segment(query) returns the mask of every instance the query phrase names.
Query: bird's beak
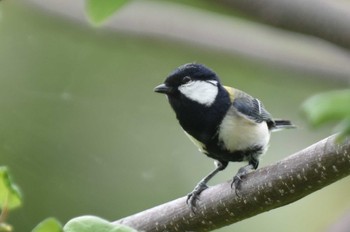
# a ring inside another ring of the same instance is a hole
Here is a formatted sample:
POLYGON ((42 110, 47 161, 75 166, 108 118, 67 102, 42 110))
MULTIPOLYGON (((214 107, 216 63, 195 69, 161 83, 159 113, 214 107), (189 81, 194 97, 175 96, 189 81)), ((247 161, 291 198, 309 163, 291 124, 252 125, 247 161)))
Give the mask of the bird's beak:
POLYGON ((172 88, 168 86, 165 84, 161 84, 157 86, 154 88, 155 93, 156 92, 159 93, 168 94, 172 92, 172 88))

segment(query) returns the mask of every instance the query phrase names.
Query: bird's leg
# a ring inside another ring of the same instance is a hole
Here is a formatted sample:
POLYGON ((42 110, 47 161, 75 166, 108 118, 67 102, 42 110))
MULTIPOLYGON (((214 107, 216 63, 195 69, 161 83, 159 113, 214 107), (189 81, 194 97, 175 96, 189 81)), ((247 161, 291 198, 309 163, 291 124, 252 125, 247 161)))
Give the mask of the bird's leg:
POLYGON ((192 211, 192 212, 196 212, 194 210, 196 206, 196 201, 199 200, 199 196, 202 191, 208 188, 207 183, 208 181, 220 171, 224 170, 227 167, 228 163, 229 162, 223 161, 217 161, 216 164, 216 168, 201 180, 196 186, 192 192, 187 195, 187 199, 186 202, 190 207, 192 211))
POLYGON ((231 185, 231 188, 235 187, 235 191, 237 196, 238 196, 238 194, 237 190, 239 190, 241 182, 242 182, 242 177, 251 171, 257 169, 259 164, 259 160, 257 158, 253 157, 252 157, 248 164, 249 165, 244 166, 239 169, 237 173, 233 178, 231 185))

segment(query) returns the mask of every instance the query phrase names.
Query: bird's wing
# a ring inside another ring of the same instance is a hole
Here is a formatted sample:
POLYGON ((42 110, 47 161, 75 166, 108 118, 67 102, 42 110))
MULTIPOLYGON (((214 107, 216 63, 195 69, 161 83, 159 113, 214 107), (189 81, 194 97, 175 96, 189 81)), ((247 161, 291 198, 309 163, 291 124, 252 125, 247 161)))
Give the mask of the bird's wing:
POLYGON ((229 93, 232 104, 237 110, 240 113, 252 120, 258 123, 265 121, 269 124, 273 124, 274 123, 269 112, 267 111, 266 110, 260 100, 257 99, 240 90, 225 86, 224 87, 227 91, 229 93))

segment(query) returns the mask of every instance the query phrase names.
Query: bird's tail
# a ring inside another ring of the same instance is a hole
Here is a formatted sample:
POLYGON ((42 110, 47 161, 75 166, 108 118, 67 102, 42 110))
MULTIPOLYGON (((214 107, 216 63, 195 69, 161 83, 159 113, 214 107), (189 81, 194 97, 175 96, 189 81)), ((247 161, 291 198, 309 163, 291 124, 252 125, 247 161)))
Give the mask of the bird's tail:
POLYGON ((274 122, 274 126, 272 127, 272 131, 278 131, 284 129, 292 129, 297 127, 290 122, 292 121, 280 119, 275 119, 274 122))

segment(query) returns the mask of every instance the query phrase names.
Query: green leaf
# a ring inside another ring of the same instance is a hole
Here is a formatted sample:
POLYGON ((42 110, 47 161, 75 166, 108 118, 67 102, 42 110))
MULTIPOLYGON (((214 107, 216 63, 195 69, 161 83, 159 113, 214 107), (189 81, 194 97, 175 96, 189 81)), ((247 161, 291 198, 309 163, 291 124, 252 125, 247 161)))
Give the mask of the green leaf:
POLYGON ((98 25, 100 24, 104 21, 110 16, 114 13, 125 4, 129 0, 86 0, 85 3, 86 12, 92 24, 98 25))
POLYGON ((316 95, 308 99, 303 105, 303 110, 308 120, 313 126, 318 127, 326 123, 331 122, 336 122, 340 124, 336 128, 340 131, 342 136, 350 135, 350 88, 345 90, 341 90, 333 91, 316 95))
POLYGON ((83 216, 75 218, 74 218, 69 221, 64 227, 64 232, 138 232, 135 230, 127 226, 118 224, 111 223, 104 219, 94 216, 83 216))
POLYGON ((345 119, 350 117, 350 90, 337 90, 339 91, 334 91, 316 95, 308 99, 303 105, 303 111, 305 112, 308 119, 314 126, 319 126, 322 124, 332 121, 337 121, 345 119))
POLYGON ((336 127, 336 131, 340 131, 340 133, 337 138, 337 141, 340 142, 344 141, 346 138, 346 137, 350 135, 350 118, 348 118, 340 122, 338 126, 336 127))
POLYGON ((32 231, 33 232, 62 232, 62 226, 60 222, 54 218, 47 218, 35 227, 32 231))
POLYGON ((19 188, 12 181, 10 177, 8 169, 6 167, 2 166, 1 168, 0 166, 0 207, 3 211, 5 209, 10 210, 16 208, 20 206, 22 202, 22 197, 19 188))

